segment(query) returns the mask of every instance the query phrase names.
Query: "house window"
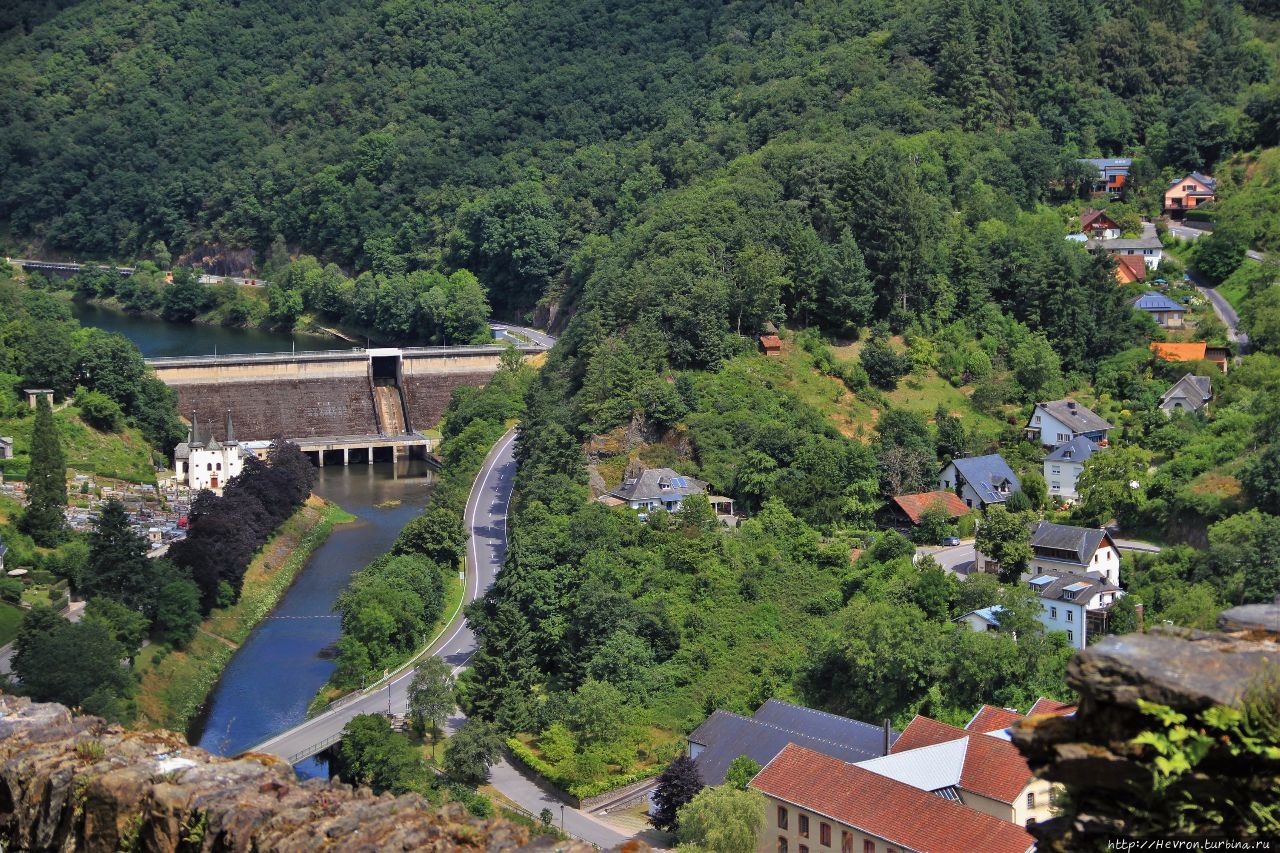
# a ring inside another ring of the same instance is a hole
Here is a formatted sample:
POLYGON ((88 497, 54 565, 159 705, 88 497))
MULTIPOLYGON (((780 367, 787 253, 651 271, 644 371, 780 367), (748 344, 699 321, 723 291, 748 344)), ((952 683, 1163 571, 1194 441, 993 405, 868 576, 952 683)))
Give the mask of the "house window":
POLYGON ((803 813, 798 816, 798 833, 801 838, 809 838, 809 817, 803 813))
POLYGON ((848 831, 842 829, 841 842, 841 853, 854 853, 853 848, 853 835, 848 831))
POLYGON ((1061 465, 1051 465, 1051 474, 1058 475, 1061 473, 1061 465))
POLYGON ((1069 623, 1073 622, 1073 616, 1074 612, 1068 609, 1065 613, 1066 621, 1069 623))
POLYGON ((1036 802, 1036 796, 1034 792, 1029 792, 1026 796, 1026 805, 1028 809, 1035 808, 1036 802))
POLYGON ((778 828, 785 829, 788 827, 788 816, 787 809, 782 806, 777 806, 777 824, 778 828))
POLYGON ((788 853, 788 843, 786 838, 782 836, 778 836, 777 853, 788 853))
POLYGON ((873 841, 868 840, 864 840, 863 847, 863 853, 875 853, 875 846, 873 841))
POLYGON ((1033 420, 1033 424, 1038 425, 1041 423, 1041 416, 1037 415, 1036 415, 1033 420))
POLYGON ((1067 638, 1069 644, 1074 644, 1074 640, 1073 631, 1066 630, 1067 638))
POLYGON ((822 821, 820 824, 820 843, 824 846, 831 846, 831 825, 822 821))
POLYGON ((1056 492, 1061 491, 1061 486, 1060 481, 1052 481, 1051 486, 1052 490, 1056 492))
POLYGON ((798 847, 798 853, 809 853, 809 849, 807 845, 801 844, 798 847))
POLYGON ((1052 619, 1057 619, 1057 611, 1056 607, 1050 607, 1050 615, 1052 619))
POLYGON ((1058 433, 1057 438, 1057 443, 1063 443, 1071 440, 1071 435, 1068 433, 1058 433))

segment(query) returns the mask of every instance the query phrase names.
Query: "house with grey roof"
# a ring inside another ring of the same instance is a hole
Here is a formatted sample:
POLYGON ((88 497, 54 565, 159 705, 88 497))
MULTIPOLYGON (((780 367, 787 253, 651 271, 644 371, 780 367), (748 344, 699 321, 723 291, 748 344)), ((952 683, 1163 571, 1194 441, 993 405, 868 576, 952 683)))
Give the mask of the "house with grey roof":
POLYGON ((1163 246, 1152 223, 1143 223, 1141 236, 1134 238, 1091 239, 1086 242, 1086 248, 1091 252, 1104 251, 1115 257, 1132 256, 1140 256, 1149 270, 1158 268, 1163 258, 1163 246))
POLYGON ((1087 646, 1089 634, 1105 633, 1110 607, 1126 593, 1098 571, 1082 575, 1071 572, 1036 572, 1026 583, 1040 600, 1041 608, 1039 619, 1047 632, 1064 632, 1071 648, 1083 649, 1087 646))
POLYGON ((681 507, 684 499, 690 495, 707 493, 707 482, 685 476, 670 468, 649 468, 634 477, 626 478, 618 488, 609 492, 607 496, 613 498, 609 503, 624 504, 635 510, 646 512, 660 509, 676 513, 681 507))
POLYGON ((1156 291, 1148 291, 1138 298, 1132 303, 1134 308, 1149 314, 1160 327, 1170 329, 1180 329, 1184 327, 1185 306, 1156 291))
POLYGON ((0 459, 9 459, 14 457, 14 441, 12 437, 0 436, 0 459))
POLYGON ((1049 452, 1043 460, 1043 473, 1048 489, 1050 497, 1055 499, 1058 504, 1075 502, 1078 498, 1076 485, 1085 463, 1096 452, 1102 449, 1085 435, 1079 435, 1069 441, 1059 445, 1049 452))
POLYGON ((1092 190, 1096 192, 1108 191, 1114 193, 1122 191, 1132 167, 1132 158, 1080 158, 1079 162, 1091 165, 1097 170, 1097 175, 1093 183, 1092 190))
POLYGON ((992 504, 1004 503, 1009 496, 1021 489, 1020 480, 1000 454, 990 454, 985 456, 957 458, 948 463, 938 475, 938 489, 952 491, 962 499, 968 507, 982 509, 992 504))
POLYGON ((1159 407, 1167 416, 1177 412, 1190 413, 1199 412, 1205 409, 1212 397, 1212 383, 1211 378, 1188 373, 1176 382, 1162 395, 1159 407))
POLYGON ((1082 435, 1099 444, 1107 444, 1107 432, 1115 427, 1091 410, 1072 399, 1041 402, 1036 405, 1023 432, 1029 440, 1038 440, 1043 447, 1051 449, 1082 435))
POLYGON ((1067 572, 1082 575, 1088 572, 1098 572, 1112 584, 1119 585, 1119 550, 1109 532, 1103 528, 1087 528, 1039 521, 1031 533, 1032 556, 1029 571, 1033 575, 1067 572))
POLYGON ((898 734, 886 726, 874 725, 776 700, 770 698, 750 718, 719 709, 688 736, 690 757, 695 761, 704 784, 710 786, 722 784, 729 766, 736 757, 746 755, 762 766, 767 765, 789 742, 850 763, 886 755, 898 734))

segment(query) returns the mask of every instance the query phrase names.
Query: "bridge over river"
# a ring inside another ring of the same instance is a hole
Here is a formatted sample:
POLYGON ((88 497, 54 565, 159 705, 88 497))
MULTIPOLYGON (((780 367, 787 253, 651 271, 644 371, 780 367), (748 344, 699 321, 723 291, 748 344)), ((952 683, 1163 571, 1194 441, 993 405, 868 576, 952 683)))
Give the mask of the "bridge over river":
MULTIPOLYGON (((194 356, 147 359, 159 379, 178 392, 180 413, 208 424, 223 424, 227 410, 232 411, 238 440, 268 440, 283 436, 295 442, 320 465, 396 461, 402 454, 421 455, 433 450, 433 440, 421 431, 438 423, 456 387, 484 385, 499 368, 506 346, 484 345, 477 346, 357 348, 343 350, 194 356)), ((494 331, 512 339, 519 352, 532 355, 546 350, 547 344, 513 327, 497 326, 494 331)))

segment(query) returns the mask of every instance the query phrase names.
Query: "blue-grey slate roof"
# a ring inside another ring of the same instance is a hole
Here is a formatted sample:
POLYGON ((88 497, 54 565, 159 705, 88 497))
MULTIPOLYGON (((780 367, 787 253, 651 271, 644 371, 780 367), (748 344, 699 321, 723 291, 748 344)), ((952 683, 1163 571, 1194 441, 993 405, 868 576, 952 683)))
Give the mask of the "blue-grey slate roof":
POLYGON ((1185 312, 1185 307, 1166 296, 1155 291, 1147 291, 1134 302, 1134 307, 1141 310, 1156 312, 1173 311, 1185 312))
POLYGON ((1057 446, 1045 458, 1045 462, 1066 461, 1082 463, 1092 456, 1094 452, 1097 452, 1100 448, 1084 435, 1079 435, 1074 438, 1057 446))
POLYGON ((953 459, 952 463, 968 485, 974 490, 985 503, 1003 503, 1012 492, 1020 490, 1020 482, 1016 475, 1000 454, 990 454, 984 456, 953 459), (1002 482, 1008 482, 1010 486, 1007 492, 1000 491, 999 487, 1002 482))
MULTIPOLYGON (((689 742, 704 748, 695 760, 704 784, 711 786, 722 784, 729 766, 735 758, 745 754, 764 767, 790 742, 852 764, 884 755, 884 733, 881 727, 769 699, 752 719, 718 709, 689 736, 689 742)), ((890 732, 890 744, 897 739, 897 732, 890 732)))
POLYGON ((1097 167, 1100 171, 1106 168, 1131 167, 1133 161, 1129 158, 1081 158, 1081 162, 1087 162, 1097 167))

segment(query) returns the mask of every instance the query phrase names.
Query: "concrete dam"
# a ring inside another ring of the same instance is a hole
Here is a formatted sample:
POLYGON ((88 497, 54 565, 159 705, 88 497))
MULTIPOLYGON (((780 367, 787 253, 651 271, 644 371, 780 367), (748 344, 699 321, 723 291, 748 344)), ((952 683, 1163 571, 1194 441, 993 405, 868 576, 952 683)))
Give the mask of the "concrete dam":
MULTIPOLYGON (((158 378, 178 392, 180 414, 208 424, 221 424, 228 410, 233 413, 237 438, 243 441, 269 440, 282 436, 296 442, 321 465, 395 460, 401 453, 423 454, 433 449, 431 440, 420 431, 437 425, 456 387, 484 385, 498 369, 505 346, 473 346, 361 349, 148 359, 158 378)), ((526 344, 516 346, 524 354, 543 352, 543 346, 526 344)))

